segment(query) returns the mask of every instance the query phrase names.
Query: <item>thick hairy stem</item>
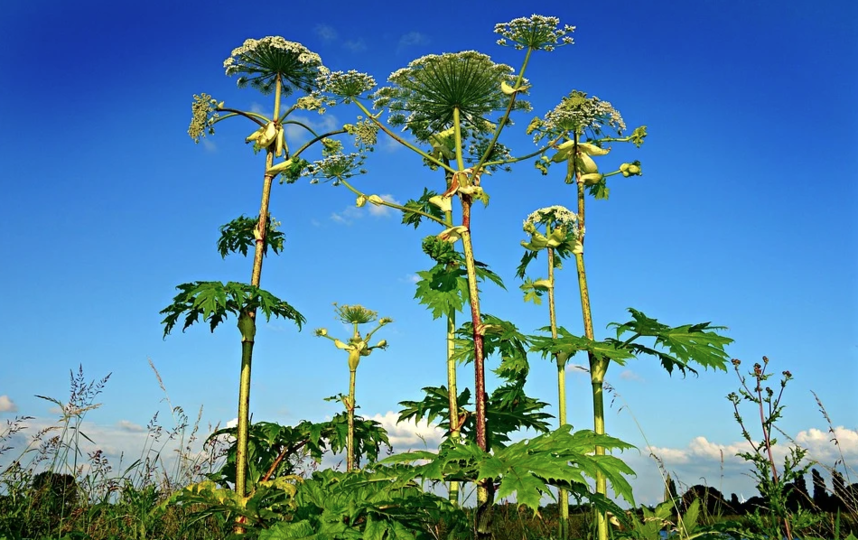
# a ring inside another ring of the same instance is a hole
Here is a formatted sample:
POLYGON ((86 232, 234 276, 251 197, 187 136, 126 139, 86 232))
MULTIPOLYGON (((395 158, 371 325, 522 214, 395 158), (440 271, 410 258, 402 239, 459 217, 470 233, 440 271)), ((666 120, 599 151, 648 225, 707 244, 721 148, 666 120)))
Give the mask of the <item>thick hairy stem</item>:
MULTIPOLYGON (((589 352, 588 356, 590 368, 593 402, 594 431, 598 434, 605 434, 603 386, 604 378, 607 367, 607 360, 599 358, 589 352)), ((588 339, 594 339, 593 323, 583 253, 575 254, 583 321, 585 334, 588 339)), ((584 184, 578 171, 577 176, 577 191, 579 238, 582 245, 584 241, 585 221, 585 201, 584 184)), ((607 518, 604 512, 597 512, 597 522, 598 540, 607 540, 607 518)), ((596 492, 603 495, 607 496, 607 482, 603 474, 599 471, 596 478, 596 492)), ((598 445, 595 449, 596 455, 605 455, 605 449, 598 445)))
MULTIPOLYGON (((472 199, 466 195, 462 197, 463 225, 466 229, 462 234, 462 238, 467 272, 472 323, 473 329, 475 380, 475 398, 476 442, 480 449, 487 451, 486 426, 486 401, 483 338, 475 264, 470 228, 472 199)), ((493 499, 493 484, 490 478, 478 484, 478 502, 475 523, 475 532, 478 539, 492 538, 491 526, 493 499)))
POLYGON ((346 471, 350 472, 355 469, 354 434, 354 412, 356 404, 355 397, 355 390, 356 370, 350 370, 349 395, 347 406, 348 427, 347 444, 347 458, 346 471))
MULTIPOLYGON (((252 356, 254 341, 245 339, 242 343, 242 354, 240 376, 236 454, 236 477, 235 490, 239 496, 244 497, 246 493, 247 455, 249 423, 249 406, 252 356)), ((244 529, 240 524, 244 521, 240 517, 234 531, 239 534, 243 533, 244 529)))
MULTIPOLYGON (((548 279, 549 283, 548 294, 549 319, 552 338, 557 340, 557 329, 555 295, 555 278, 554 274, 555 258, 554 248, 549 247, 547 251, 548 267, 548 279)), ((555 361, 557 366, 558 388, 558 406, 559 426, 567 424, 566 395, 565 358, 555 353, 555 361)), ((558 494, 558 505, 560 518, 559 523, 559 535, 562 540, 568 537, 568 520, 569 516, 568 493, 565 489, 559 489, 558 494)), ((549 226, 546 232, 549 237, 552 231, 549 226)))
MULTIPOLYGON (((446 341, 446 358, 448 385, 448 398, 450 429, 450 437, 455 443, 460 439, 459 409, 457 399, 458 392, 457 387, 457 367, 454 359, 456 322, 455 311, 447 314, 446 341)), ((458 505, 460 486, 458 480, 449 482, 448 498, 452 504, 458 505)), ((447 227, 453 227, 452 209, 444 212, 444 217, 447 227)), ((445 171, 446 186, 448 190, 452 183, 452 172, 445 171)), ((445 165, 449 161, 444 159, 445 165)))
MULTIPOLYGON (((250 415, 249 411, 252 357, 254 341, 243 336, 242 347, 242 359, 240 380, 237 435, 236 468, 236 478, 235 491, 239 498, 245 497, 248 491, 246 486, 248 433, 250 415)), ((273 176, 265 174, 263 180, 263 188, 261 200, 251 281, 251 285, 259 287, 263 261, 265 239, 267 229, 270 194, 273 176)), ((281 92, 281 81, 278 75, 276 82, 275 92, 274 119, 278 118, 280 106, 281 92)), ((273 165, 274 153, 270 148, 266 154, 265 171, 273 165)), ((234 529, 237 534, 243 534, 244 528, 240 525, 243 521, 240 517, 234 529)), ((256 309, 247 314, 255 324, 256 309)))
MULTIPOLYGON (((455 350, 455 313, 450 313, 447 318, 447 369, 449 404, 450 438, 457 442, 460 436, 459 416, 457 398, 457 377, 456 364, 453 357, 455 350)), ((448 498, 456 506, 459 500, 459 482, 455 481, 451 481, 449 487, 448 498)))

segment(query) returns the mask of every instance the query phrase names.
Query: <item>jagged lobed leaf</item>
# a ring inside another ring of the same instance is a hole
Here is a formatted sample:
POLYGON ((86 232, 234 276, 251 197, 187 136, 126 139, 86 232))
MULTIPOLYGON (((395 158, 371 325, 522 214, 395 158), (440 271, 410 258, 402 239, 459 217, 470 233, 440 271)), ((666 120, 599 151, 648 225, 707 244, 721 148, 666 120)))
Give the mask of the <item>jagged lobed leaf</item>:
MULTIPOLYGON (((571 357, 579 351, 585 351, 594 355, 598 358, 611 360, 621 365, 627 360, 635 356, 626 349, 619 347, 615 340, 596 341, 582 336, 576 336, 562 326, 557 328, 558 335, 556 339, 549 336, 527 336, 531 345, 530 351, 539 353, 545 358, 553 358, 554 354, 563 353, 571 357)), ((551 328, 545 327, 539 331, 549 332, 551 328)))
MULTIPOLYGON (((230 253, 240 252, 244 256, 248 254, 248 249, 256 243, 254 232, 257 228, 259 219, 243 215, 220 227, 221 235, 217 243, 218 252, 224 258, 230 253)), ((283 250, 285 239, 284 234, 274 228, 269 217, 266 224, 266 232, 263 249, 263 253, 267 255, 269 245, 276 255, 283 250)))
POLYGON ((170 333, 180 318, 184 315, 183 331, 201 319, 209 322, 212 331, 231 314, 237 316, 244 312, 260 309, 268 321, 272 315, 285 319, 292 320, 300 330, 306 319, 289 304, 263 289, 247 284, 235 282, 198 281, 182 284, 176 287, 180 292, 173 298, 173 303, 159 313, 166 315, 162 322, 165 326, 164 338, 170 333))
POLYGON ((726 370, 730 357, 723 348, 734 341, 715 332, 726 327, 711 326, 709 322, 670 327, 632 308, 628 308, 633 320, 623 324, 612 323, 608 326, 616 328, 616 340, 609 340, 617 346, 628 349, 635 354, 648 354, 658 357, 665 369, 670 373, 676 366, 684 373, 689 370, 696 373, 688 364, 692 362, 707 368, 726 370), (634 342, 639 337, 654 337, 654 347, 648 347, 634 342), (625 333, 635 334, 626 342, 619 342, 625 333), (667 352, 659 351, 656 347, 667 349, 667 352))
MULTIPOLYGON (((410 481, 416 478, 438 481, 462 480, 475 483, 488 478, 498 484, 497 498, 514 497, 518 503, 536 511, 543 496, 550 493, 549 486, 568 487, 592 500, 600 496, 590 494, 587 482, 601 472, 607 479, 616 495, 634 505, 631 486, 624 476, 635 474, 623 461, 612 455, 597 456, 592 453, 597 445, 610 450, 622 450, 634 447, 615 438, 586 430, 570 433, 571 426, 564 426, 555 431, 497 449, 489 453, 483 451, 472 441, 442 444, 437 455, 431 452, 411 452, 388 457, 380 465, 390 465, 397 475, 410 481), (427 461, 408 468, 402 464, 427 461)), ((597 502, 619 515, 623 512, 612 502, 602 497, 597 502)))

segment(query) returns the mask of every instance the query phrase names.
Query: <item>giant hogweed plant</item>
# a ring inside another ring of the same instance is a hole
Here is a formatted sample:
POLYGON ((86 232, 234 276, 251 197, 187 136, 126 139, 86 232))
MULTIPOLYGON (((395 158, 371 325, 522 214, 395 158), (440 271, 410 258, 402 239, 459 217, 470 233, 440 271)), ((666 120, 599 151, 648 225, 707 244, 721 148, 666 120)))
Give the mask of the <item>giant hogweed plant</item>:
MULTIPOLYGON (((612 143, 631 143, 640 148, 646 135, 646 126, 637 127, 630 135, 623 136, 626 127, 619 112, 609 103, 579 91, 573 91, 542 119, 536 118, 530 124, 527 130, 538 144, 544 139, 561 140, 552 156, 541 156, 535 165, 546 175, 553 164, 565 164, 565 182, 576 187, 577 217, 577 238, 572 252, 575 256, 584 333, 580 337, 559 326, 550 336, 536 336, 531 339, 534 350, 546 355, 563 355, 567 358, 582 351, 587 353, 592 387, 594 430, 599 434, 605 434, 603 386, 606 372, 611 361, 621 365, 631 358, 646 355, 655 357, 668 372, 678 369, 684 374, 688 372, 697 373, 690 363, 726 371, 728 356, 724 349, 732 340, 718 333, 723 327, 711 326, 708 322, 670 327, 630 307, 632 319, 625 323, 610 323, 617 336, 597 342, 595 338, 584 259, 585 229, 585 196, 587 191, 597 199, 608 199, 607 179, 614 176, 630 177, 642 174, 640 162, 622 163, 617 170, 602 173, 595 159, 610 154, 612 143)), ((607 520, 604 512, 597 515, 598 539, 607 539, 607 520)), ((596 491, 603 495, 607 492, 606 478, 600 475, 596 482, 596 491)), ((597 444, 596 455, 604 455, 606 449, 597 444)), ((531 232, 526 224, 525 231, 531 232)))
POLYGON ((349 394, 337 396, 343 403, 347 412, 348 423, 346 471, 351 471, 357 468, 355 449, 355 422, 356 396, 356 372, 362 358, 369 356, 375 349, 387 349, 387 340, 381 340, 374 345, 369 344, 372 337, 380 328, 392 322, 392 319, 386 317, 378 319, 376 312, 359 305, 344 305, 340 306, 335 304, 335 309, 338 321, 353 326, 352 336, 345 342, 330 336, 325 328, 315 329, 316 336, 330 339, 336 347, 347 353, 348 357, 349 379, 349 394), (372 323, 378 321, 377 326, 362 337, 359 329, 359 325, 372 323))
MULTIPOLYGON (((209 323, 212 331, 231 314, 237 318, 242 343, 237 430, 235 492, 239 501, 247 495, 247 459, 251 366, 257 326, 257 315, 260 309, 268 320, 272 315, 291 320, 301 327, 305 318, 288 303, 260 288, 263 260, 269 246, 276 252, 282 251, 283 239, 270 216, 269 209, 273 180, 279 175, 282 182, 293 182, 314 166, 301 156, 312 145, 321 141, 325 158, 339 150, 338 142, 330 138, 335 135, 355 132, 355 126, 347 126, 329 133, 318 134, 305 124, 288 117, 298 109, 323 111, 328 102, 318 95, 317 79, 328 72, 319 56, 298 43, 287 41, 281 37, 266 37, 258 40, 248 39, 223 62, 227 76, 238 75, 238 87, 250 86, 264 95, 273 95, 273 112, 271 118, 257 112, 231 108, 207 94, 195 95, 192 107, 192 119, 188 133, 197 142, 207 135, 214 135, 215 124, 230 118, 240 118, 252 123, 254 130, 244 141, 253 144, 253 152, 265 151, 261 200, 258 218, 241 217, 222 227, 217 249, 223 257, 232 252, 247 254, 250 245, 255 246, 250 283, 203 281, 181 284, 172 304, 162 311, 165 337, 184 316, 183 331, 201 319, 209 323), (305 128, 312 138, 290 153, 285 127, 290 124, 305 128), (282 100, 296 92, 303 94, 287 108, 282 100)), ((351 157, 350 163, 359 162, 359 158, 351 157)))
MULTIPOLYGON (((505 331, 501 326, 486 321, 480 307, 477 266, 473 246, 472 210, 476 200, 488 204, 489 196, 482 184, 482 178, 496 168, 540 155, 561 141, 563 133, 545 143, 541 149, 516 158, 497 141, 505 127, 511 124, 510 114, 515 110, 530 110, 529 104, 517 97, 527 93, 529 85, 524 75, 533 53, 572 43, 572 26, 559 27, 557 18, 534 16, 497 25, 495 31, 502 36, 498 43, 526 51, 519 72, 476 51, 424 56, 392 74, 388 80, 391 84, 369 95, 378 114, 372 114, 363 96, 375 87, 371 77, 354 72, 330 74, 322 86, 341 101, 354 103, 377 128, 414 152, 430 167, 444 171, 447 189, 439 195, 424 192, 424 197, 404 208, 416 223, 425 218, 442 225, 444 229, 436 238, 453 244, 461 239, 471 319, 468 327, 475 375, 474 398, 474 442, 464 440, 461 444, 486 457, 491 457, 486 424, 488 395, 485 386, 486 334, 505 331), (408 139, 395 133, 379 119, 385 110, 389 113, 388 123, 410 134, 408 139), (461 217, 458 226, 451 223, 453 198, 460 201, 461 217)), ((612 456, 582 457, 593 448, 563 440, 571 445, 569 452, 579 452, 577 464, 588 463, 586 467, 564 469, 571 460, 567 452, 538 451, 539 445, 526 449, 525 453, 535 452, 534 461, 544 460, 539 470, 517 468, 513 471, 502 467, 487 475, 484 467, 461 469, 460 447, 452 438, 447 450, 432 458, 437 463, 426 478, 474 481, 479 488, 475 530, 479 538, 490 537, 491 508, 497 481, 504 496, 516 491, 519 502, 536 508, 534 494, 543 492, 551 482, 564 486, 580 481, 575 487, 580 493, 584 474, 610 474, 621 494, 631 500, 631 493, 621 475, 632 472, 612 456), (553 466, 563 469, 547 475, 553 466)), ((358 196, 358 207, 368 202, 403 209, 378 197, 360 192, 344 178, 335 178, 358 196)), ((460 428, 459 406, 454 404, 455 391, 448 394, 450 428, 460 428)), ((601 435, 577 438, 575 442, 604 440, 606 445, 621 449, 625 444, 601 435)), ((570 434, 558 431, 544 448, 553 448, 552 444, 570 434)), ((391 459, 397 463, 425 458, 407 455, 391 459)), ((593 495, 594 500, 605 502, 606 498, 593 495)))
MULTIPOLYGON (((529 240, 520 242, 526 250, 515 275, 525 282, 521 285, 525 302, 530 301, 537 305, 541 304, 541 297, 547 293, 549 326, 547 328, 553 340, 558 338, 555 291, 555 270, 562 268, 562 259, 581 249, 577 227, 577 215, 563 206, 553 206, 537 210, 530 214, 524 222, 524 229, 530 236, 529 240), (526 277, 527 267, 542 250, 546 251, 547 265, 547 278, 534 280, 526 277), (544 227, 544 233, 539 231, 539 227, 544 227)), ((558 421, 560 426, 567 425, 566 368, 569 355, 558 351, 551 356, 557 367, 558 411, 558 421)), ((567 490, 561 488, 558 493, 559 519, 559 538, 566 538, 568 534, 569 507, 567 490)))

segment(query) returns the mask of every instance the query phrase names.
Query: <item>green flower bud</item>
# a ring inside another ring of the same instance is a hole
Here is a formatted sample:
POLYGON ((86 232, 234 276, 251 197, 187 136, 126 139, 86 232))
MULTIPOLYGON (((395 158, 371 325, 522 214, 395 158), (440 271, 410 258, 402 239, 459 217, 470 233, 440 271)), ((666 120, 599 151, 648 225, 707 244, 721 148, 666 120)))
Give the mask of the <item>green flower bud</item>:
POLYGON ((366 196, 362 195, 361 195, 357 197, 356 201, 356 205, 358 208, 362 207, 366 204, 367 198, 366 196))

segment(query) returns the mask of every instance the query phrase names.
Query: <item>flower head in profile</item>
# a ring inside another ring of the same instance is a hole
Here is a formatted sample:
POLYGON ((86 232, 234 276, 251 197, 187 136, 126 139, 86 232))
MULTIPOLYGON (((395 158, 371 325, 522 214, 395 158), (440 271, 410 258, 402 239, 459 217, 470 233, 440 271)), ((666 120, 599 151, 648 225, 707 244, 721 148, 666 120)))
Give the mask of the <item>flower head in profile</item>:
POLYGON ((241 47, 235 48, 223 64, 228 76, 239 75, 237 83, 239 87, 250 86, 267 95, 275 90, 277 77, 282 81, 282 95, 290 95, 296 88, 308 93, 316 89, 318 76, 329 71, 322 64, 320 57, 299 43, 288 41, 279 36, 269 36, 258 40, 248 38, 241 47))
MULTIPOLYGON (((376 321, 378 317, 377 311, 370 310, 360 305, 339 305, 335 303, 334 305, 336 317, 343 323, 352 324, 364 324, 376 321)), ((385 317, 382 324, 386 324, 391 321, 385 317)))
POLYGON ((524 222, 525 229, 529 228, 527 224, 535 225, 539 224, 551 226, 552 228, 559 227, 566 227, 571 231, 577 226, 578 216, 566 207, 558 205, 548 207, 539 209, 528 215, 524 222))
POLYGON ((574 26, 565 25, 561 28, 559 24, 559 19, 555 17, 548 17, 535 14, 528 18, 517 18, 509 22, 497 24, 494 31, 502 37, 496 42, 503 46, 511 45, 520 50, 526 49, 552 51, 558 46, 573 44, 575 40, 569 35, 576 30, 574 26))
MULTIPOLYGON (((389 120, 390 124, 409 130, 418 140, 427 141, 435 134, 443 132, 453 126, 454 110, 458 109, 462 128, 474 135, 494 131, 496 126, 485 117, 491 113, 506 109, 510 99, 501 88, 501 84, 514 85, 515 79, 512 68, 508 65, 494 63, 489 56, 473 51, 428 55, 412 61, 408 66, 391 74, 388 80, 392 85, 380 89, 372 95, 375 109, 387 108, 391 113, 389 120)), ((530 105, 526 101, 516 100, 514 108, 520 110, 530 110, 530 105)), ((523 94, 527 91, 523 89, 517 93, 523 94)))

